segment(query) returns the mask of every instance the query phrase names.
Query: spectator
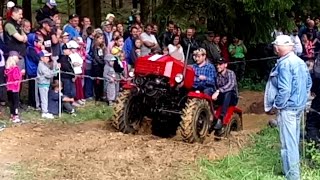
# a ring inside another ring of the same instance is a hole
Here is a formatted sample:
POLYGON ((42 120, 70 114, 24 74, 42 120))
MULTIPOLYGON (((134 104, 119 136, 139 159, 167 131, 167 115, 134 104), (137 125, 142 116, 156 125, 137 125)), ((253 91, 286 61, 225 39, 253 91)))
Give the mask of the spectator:
POLYGON ((117 59, 113 56, 110 54, 108 54, 104 57, 105 63, 103 75, 103 76, 106 80, 106 89, 107 99, 109 103, 109 107, 110 105, 111 107, 116 99, 119 89, 118 90, 119 84, 119 83, 117 79, 116 78, 116 73, 114 69, 114 64, 117 59))
POLYGON ((133 64, 132 60, 130 56, 130 54, 133 48, 133 43, 135 38, 136 40, 139 36, 138 35, 137 29, 134 25, 133 27, 132 25, 130 33, 131 35, 126 39, 124 43, 123 50, 126 56, 127 57, 125 57, 128 63, 128 64, 132 66, 133 64))
POLYGON ((217 40, 218 39, 213 32, 209 32, 206 40, 202 43, 201 47, 205 49, 208 54, 207 57, 210 63, 215 64, 220 58, 221 57, 220 52, 215 43, 217 40))
POLYGON ((111 51, 115 43, 115 39, 119 37, 122 37, 118 31, 114 31, 113 33, 113 37, 111 41, 108 45, 106 49, 106 54, 111 54, 111 51))
POLYGON ((143 43, 141 50, 141 55, 143 56, 147 55, 153 51, 159 49, 159 46, 157 41, 155 37, 152 33, 152 27, 154 27, 150 24, 147 24, 146 27, 145 32, 141 34, 141 36, 140 37, 143 43))
MULTIPOLYGON (((40 51, 44 49, 43 42, 44 41, 42 36, 38 35, 35 33, 30 33, 28 36, 28 44, 26 56, 26 73, 28 78, 33 78, 37 77, 37 70, 40 59, 39 55, 40 51)), ((39 109, 40 107, 40 102, 38 93, 38 89, 36 83, 36 81, 28 81, 28 105, 35 108, 35 109, 39 109)))
POLYGON ((56 44, 58 43, 58 40, 55 34, 51 32, 54 26, 54 22, 50 19, 47 18, 39 22, 40 26, 40 27, 36 33, 41 36, 42 36, 44 40, 43 44, 45 48, 45 50, 49 52, 50 54, 52 51, 52 45, 53 43, 56 44))
MULTIPOLYGON (((38 65, 37 74, 37 84, 39 89, 39 93, 41 102, 40 104, 41 106, 42 116, 40 117, 48 119, 52 119, 54 118, 53 115, 48 112, 48 95, 49 91, 50 83, 52 79, 55 75, 58 72, 50 69, 49 61, 50 59, 51 53, 45 50, 43 50, 38 54, 40 58, 40 61, 38 65)), ((60 67, 60 65, 57 66, 60 67)))
MULTIPOLYGON (((5 82, 5 73, 4 75, 5 69, 5 61, 3 53, 3 52, 0 48, 0 84, 4 84, 5 82)), ((6 101, 5 98, 6 91, 6 87, 4 86, 0 86, 0 105, 4 106, 6 101)))
POLYGON ((109 13, 108 15, 107 13, 106 20, 109 24, 113 25, 115 17, 115 15, 111 13, 109 13))
MULTIPOLYGON (((85 68, 85 75, 92 76, 93 76, 92 65, 94 56, 93 52, 94 38, 95 35, 94 28, 90 26, 90 27, 87 28, 87 34, 88 36, 86 40, 86 49, 85 68)), ((94 96, 93 91, 93 80, 90 78, 85 78, 84 81, 84 95, 86 99, 91 100, 93 97, 94 96)))
POLYGON ((161 48, 166 47, 170 44, 172 44, 173 40, 173 35, 174 35, 173 33, 174 29, 174 25, 173 21, 169 21, 167 25, 167 31, 163 34, 162 34, 160 38, 161 42, 160 45, 161 43, 161 48))
POLYGON ((27 35, 31 32, 32 27, 31 26, 31 22, 30 21, 26 19, 22 19, 21 23, 21 27, 22 27, 24 33, 27 35))
POLYGON ((173 44, 169 44, 168 48, 169 52, 169 55, 175 58, 176 59, 182 61, 183 63, 185 59, 184 55, 184 52, 182 47, 181 45, 181 41, 180 36, 176 35, 174 38, 173 44))
POLYGON ((112 28, 112 24, 109 23, 109 21, 106 21, 103 25, 102 27, 104 32, 103 32, 105 40, 105 45, 108 45, 112 40, 113 35, 112 28))
POLYGON ((36 13, 36 21, 39 22, 47 18, 51 18, 49 17, 53 14, 51 13, 56 10, 56 8, 57 4, 55 0, 46 0, 46 3, 43 8, 40 9, 36 11, 37 15, 36 13))
POLYGON ((242 80, 245 70, 246 63, 245 62, 245 55, 247 52, 246 46, 244 44, 242 40, 240 40, 236 37, 233 38, 233 43, 229 45, 229 52, 231 55, 231 60, 235 62, 235 61, 237 62, 233 67, 237 77, 238 82, 240 82, 242 80))
POLYGON ((280 132, 281 151, 281 155, 283 170, 286 179, 300 179, 300 157, 299 153, 300 135, 300 123, 301 117, 305 108, 308 96, 312 84, 309 72, 305 63, 293 53, 293 48, 294 44, 289 36, 285 35, 279 35, 273 43, 275 51, 279 57, 276 65, 272 70, 266 86, 264 103, 266 112, 270 112, 274 108, 278 110, 277 116, 277 120, 280 132))
POLYGON ((223 57, 223 59, 227 62, 229 62, 230 61, 228 47, 228 41, 227 36, 222 36, 219 46, 221 51, 221 57, 223 57))
POLYGON ((194 64, 193 53, 193 52, 199 48, 199 46, 197 42, 194 37, 193 30, 190 26, 186 31, 186 36, 182 38, 181 45, 183 49, 185 58, 189 58, 187 60, 187 64, 194 64), (188 48, 189 44, 190 46, 189 54, 187 55, 188 48))
POLYGON ((82 18, 81 22, 81 26, 82 26, 80 34, 83 40, 84 38, 84 40, 87 39, 88 36, 86 30, 86 29, 91 26, 91 22, 90 18, 85 16, 85 17, 82 18))
POLYGON ((13 123, 17 123, 21 122, 19 115, 19 105, 20 97, 19 99, 20 86, 22 78, 22 74, 26 73, 25 72, 19 68, 18 64, 17 64, 19 60, 18 56, 9 56, 6 62, 6 65, 5 74, 7 78, 7 93, 10 110, 10 119, 13 123))
MULTIPOLYGON (((93 54, 94 54, 92 70, 93 70, 93 76, 99 78, 103 78, 103 70, 105 63, 104 64, 105 49, 106 47, 104 37, 102 34, 96 34, 94 39, 93 54)), ((95 94, 96 98, 95 96, 96 101, 101 100, 102 100, 103 94, 104 84, 103 80, 96 79, 95 82, 94 88, 95 94)))
POLYGON ((60 81, 60 87, 59 85, 59 81, 57 80, 56 79, 53 83, 49 92, 48 103, 48 111, 49 113, 57 116, 58 114, 59 116, 59 99, 61 99, 61 111, 65 110, 64 111, 70 114, 75 115, 75 110, 72 104, 74 101, 74 99, 63 95, 61 92, 63 84, 60 81))
POLYGON ((303 50, 302 46, 301 41, 298 35, 298 29, 296 29, 298 28, 294 29, 292 35, 290 36, 295 45, 294 46, 294 51, 297 56, 300 56, 301 55, 303 50))
POLYGON ((124 27, 122 23, 118 23, 116 26, 117 30, 120 34, 120 36, 124 37, 124 27))
POLYGON ((131 52, 130 54, 132 62, 131 68, 134 68, 135 63, 137 59, 137 58, 141 56, 141 51, 142 43, 141 39, 135 39, 134 42, 134 47, 133 47, 131 52))
POLYGON ((75 40, 77 41, 80 36, 80 32, 77 29, 77 28, 79 25, 79 16, 77 14, 73 14, 69 16, 69 23, 65 26, 64 31, 68 33, 69 35, 69 40, 75 40))
POLYGON ((51 39, 52 43, 51 48, 52 56, 51 58, 53 62, 54 67, 56 65, 58 58, 59 60, 59 56, 62 52, 61 53, 61 48, 59 40, 60 40, 62 34, 61 25, 61 20, 59 17, 59 12, 58 10, 54 10, 51 15, 50 17, 53 22, 53 26, 51 30, 51 39))

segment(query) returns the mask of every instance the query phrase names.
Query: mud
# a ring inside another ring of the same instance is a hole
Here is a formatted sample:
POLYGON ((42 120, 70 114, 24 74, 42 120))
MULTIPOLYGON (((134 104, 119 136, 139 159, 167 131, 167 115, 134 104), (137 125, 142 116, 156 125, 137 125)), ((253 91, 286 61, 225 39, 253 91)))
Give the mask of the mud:
MULTIPOLYGON (((156 179, 160 180, 183 179, 195 179, 199 170, 196 164, 202 158, 215 159, 219 159, 229 154, 235 154, 250 142, 250 135, 257 132, 266 125, 270 117, 266 115, 246 114, 243 116, 244 122, 244 131, 237 133, 233 133, 229 139, 224 139, 220 141, 214 141, 213 137, 209 137, 203 144, 189 144, 181 142, 178 136, 170 139, 165 139, 150 135, 147 123, 143 128, 144 130, 137 135, 126 135, 121 133, 115 132, 109 123, 98 121, 92 121, 77 125, 57 124, 28 124, 13 128, 9 128, 0 133, 0 179, 14 179, 17 172, 11 168, 20 165, 20 179, 59 179, 114 180, 131 179, 143 180, 156 179)), ((246 105, 241 101, 240 106, 247 108, 247 103, 255 102, 256 98, 250 95, 251 101, 245 95, 246 105)))

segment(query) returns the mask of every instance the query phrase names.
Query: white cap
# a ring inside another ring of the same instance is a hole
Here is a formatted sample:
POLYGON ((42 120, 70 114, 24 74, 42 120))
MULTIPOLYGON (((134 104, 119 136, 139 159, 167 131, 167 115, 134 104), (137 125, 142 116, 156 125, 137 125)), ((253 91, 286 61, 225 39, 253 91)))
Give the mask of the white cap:
POLYGON ((110 16, 111 17, 115 18, 115 15, 111 13, 109 13, 108 15, 107 13, 106 20, 109 20, 110 16))
POLYGON ((69 36, 69 33, 65 32, 61 35, 64 36, 69 36))
POLYGON ((11 8, 15 6, 15 3, 11 1, 8 1, 7 4, 7 8, 11 8))
POLYGON ((293 46, 294 44, 291 37, 287 35, 280 35, 278 36, 277 36, 275 41, 271 43, 274 45, 283 46, 293 46))
POLYGON ((75 49, 79 48, 79 44, 74 40, 71 40, 67 43, 67 47, 71 49, 75 49))

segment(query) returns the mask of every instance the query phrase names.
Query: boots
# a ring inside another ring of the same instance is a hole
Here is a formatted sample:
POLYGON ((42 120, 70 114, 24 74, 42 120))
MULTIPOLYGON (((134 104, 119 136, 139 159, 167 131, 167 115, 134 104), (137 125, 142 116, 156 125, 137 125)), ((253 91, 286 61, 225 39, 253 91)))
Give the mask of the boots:
POLYGON ((218 119, 214 127, 215 130, 220 130, 223 126, 222 120, 220 119, 218 119))

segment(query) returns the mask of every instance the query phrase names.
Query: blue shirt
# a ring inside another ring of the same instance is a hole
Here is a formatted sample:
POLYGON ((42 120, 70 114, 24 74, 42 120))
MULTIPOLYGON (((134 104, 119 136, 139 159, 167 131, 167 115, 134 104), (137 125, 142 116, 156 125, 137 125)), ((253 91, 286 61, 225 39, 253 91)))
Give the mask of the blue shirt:
POLYGON ((126 59, 128 63, 128 64, 133 65, 133 60, 131 58, 131 53, 133 46, 133 41, 131 37, 128 37, 125 41, 124 43, 123 50, 125 53, 126 59))
POLYGON ((69 40, 73 40, 72 39, 80 37, 80 33, 78 32, 76 28, 72 27, 69 23, 65 28, 64 31, 68 33, 69 35, 69 40))
POLYGON ((269 80, 267 84, 265 95, 265 106, 266 110, 270 109, 270 105, 278 109, 288 109, 286 110, 295 109, 301 109, 305 108, 305 107, 312 83, 310 74, 307 66, 304 61, 297 56, 292 52, 283 57, 277 60, 276 66, 271 72, 269 80))
POLYGON ((195 72, 195 78, 194 87, 198 89, 203 89, 211 87, 215 87, 216 83, 216 70, 214 66, 215 65, 213 65, 207 61, 206 61, 205 65, 200 67, 198 64, 194 64, 193 67, 193 68, 195 72), (201 80, 200 81, 199 76, 202 75, 206 77, 206 79, 205 80, 201 80))

